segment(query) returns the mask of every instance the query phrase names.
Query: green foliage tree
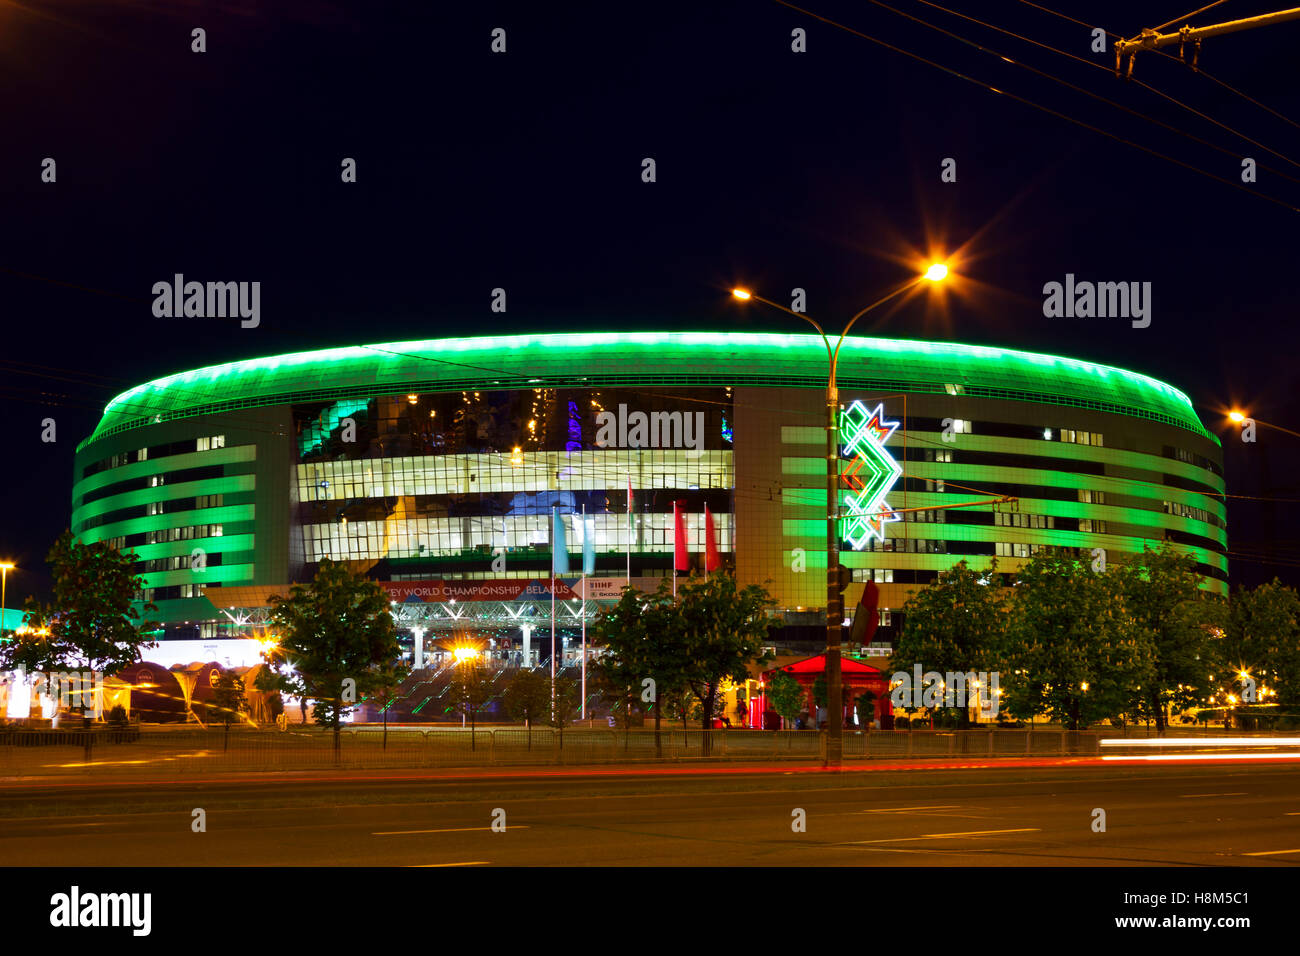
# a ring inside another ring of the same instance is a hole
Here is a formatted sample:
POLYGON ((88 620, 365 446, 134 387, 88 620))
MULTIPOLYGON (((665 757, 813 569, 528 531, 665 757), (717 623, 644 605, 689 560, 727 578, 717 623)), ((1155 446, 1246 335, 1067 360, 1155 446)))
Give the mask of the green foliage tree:
POLYGON ((379 585, 339 563, 324 558, 311 584, 293 586, 289 597, 275 596, 269 621, 279 638, 278 647, 268 654, 268 665, 259 676, 259 688, 278 691, 315 702, 316 723, 332 729, 336 756, 341 748, 341 720, 349 708, 369 693, 392 682, 401 655, 386 593, 379 585))
POLYGON ((1217 678, 1221 688, 1240 695, 1241 689, 1236 674, 1244 672, 1255 679, 1260 690, 1266 687, 1276 694, 1276 703, 1290 707, 1300 706, 1300 595, 1276 579, 1251 589, 1239 589, 1232 597, 1217 678))
POLYGON ((1046 713, 1072 730, 1142 707, 1144 689, 1154 678, 1154 648, 1151 633, 1140 625, 1124 605, 1124 581, 1122 575, 1093 572, 1089 566, 1070 556, 1044 551, 1030 559, 1018 574, 1018 582, 1008 601, 1008 649, 1003 670, 1012 670, 1011 680, 1004 681, 1004 706, 1017 717, 1046 713))
POLYGON ((1152 648, 1152 674, 1144 680, 1140 714, 1154 719, 1159 734, 1165 732, 1170 708, 1186 709, 1206 700, 1211 692, 1210 674, 1222 669, 1216 666, 1217 638, 1226 624, 1227 608, 1222 599, 1202 587, 1193 556, 1177 553, 1167 541, 1158 550, 1144 549, 1142 554, 1129 556, 1111 565, 1106 575, 1115 575, 1122 600, 1137 627, 1145 631, 1152 648))
POLYGON ((618 603, 599 618, 592 628, 591 635, 600 655, 596 667, 596 680, 604 699, 610 701, 616 716, 627 731, 637 711, 654 714, 656 755, 662 754, 661 722, 672 702, 687 693, 687 668, 689 661, 674 622, 675 611, 670 579, 664 579, 655 593, 647 594, 625 587, 618 603))
POLYGON ((570 676, 557 675, 554 684, 554 694, 551 723, 559 730, 559 745, 562 750, 565 727, 569 725, 580 711, 581 705, 581 690, 579 682, 570 676))
POLYGON ((239 720, 248 711, 248 703, 243 678, 229 670, 221 673, 213 685, 213 695, 206 712, 224 725, 223 750, 228 750, 229 735, 231 725, 239 720))
POLYGON ((476 716, 493 697, 493 676, 479 656, 475 655, 464 659, 455 664, 450 683, 450 695, 454 706, 469 719, 471 731, 471 750, 476 749, 476 716))
POLYGON ((508 715, 514 719, 523 720, 527 728, 528 749, 531 750, 531 729, 534 722, 549 716, 550 710, 550 683, 546 675, 528 668, 520 669, 506 688, 503 697, 503 704, 508 715))
POLYGON ((798 680, 784 670, 776 670, 768 680, 765 696, 774 711, 786 722, 792 728, 807 703, 807 693, 798 680))
MULTIPOLYGON (((1006 618, 1003 600, 996 585, 996 560, 983 571, 974 570, 963 560, 937 576, 934 582, 911 595, 903 607, 905 614, 903 629, 891 658, 892 670, 912 674, 915 665, 920 664, 922 672, 961 673, 997 670, 1006 641, 1006 618)), ((956 711, 958 726, 969 727, 969 709, 959 706, 956 711)))
POLYGON ((701 705, 704 756, 710 752, 712 721, 721 686, 728 681, 743 682, 748 676, 748 663, 765 660, 762 644, 768 639, 770 629, 781 623, 767 614, 776 603, 764 587, 757 585, 739 586, 731 573, 716 572, 703 578, 693 577, 678 584, 678 600, 666 623, 671 646, 681 648, 685 656, 685 682, 701 705))
MULTIPOLYGON (((136 599, 143 586, 143 579, 132 572, 135 554, 121 553, 102 542, 84 544, 65 530, 53 545, 46 559, 52 575, 52 601, 46 605, 29 598, 25 606, 26 634, 15 634, 12 641, 0 644, 0 668, 51 672, 74 666, 111 675, 140 659, 142 645, 151 643, 145 632, 152 624, 141 620, 142 612, 157 611, 153 604, 138 605, 136 599)), ((79 699, 79 709, 84 713, 88 700, 79 699)))
POLYGON ((383 724, 382 739, 382 749, 386 751, 387 737, 387 716, 403 682, 410 673, 411 667, 400 660, 387 665, 371 665, 375 672, 374 679, 370 682, 371 700, 378 702, 383 724))
POLYGON ((859 726, 865 729, 871 728, 875 719, 875 703, 877 695, 870 690, 862 689, 858 694, 855 704, 859 726))

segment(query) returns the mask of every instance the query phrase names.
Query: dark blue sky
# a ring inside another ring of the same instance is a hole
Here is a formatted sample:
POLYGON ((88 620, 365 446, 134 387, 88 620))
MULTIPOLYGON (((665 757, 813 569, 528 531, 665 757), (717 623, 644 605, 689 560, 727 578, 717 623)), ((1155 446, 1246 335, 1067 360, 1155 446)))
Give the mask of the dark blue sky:
MULTIPOLYGON (((1260 418, 1299 430, 1295 272, 1300 167, 1234 135, 1237 130, 1286 156, 1300 157, 1300 129, 1167 58, 1140 54, 1134 76, 1232 128, 1217 127, 1134 83, 912 0, 889 5, 1227 150, 1214 150, 863 0, 805 0, 808 9, 1056 112, 1051 115, 773 2, 617 4, 432 4, 61 2, 0 5, 0 209, 0 404, 6 436, 0 552, 25 568, 10 580, 10 607, 44 583, 42 557, 68 518, 73 450, 110 396, 140 381, 199 365, 305 348, 483 332, 633 328, 793 330, 781 313, 735 306, 725 291, 739 281, 783 301, 794 286, 807 289, 809 313, 833 326, 908 276, 909 251, 962 248, 962 282, 943 310, 915 303, 858 328, 878 334, 990 344, 1065 354, 1151 373, 1187 391, 1212 430, 1223 426, 1215 408, 1242 401, 1260 418), (178 271, 196 279, 261 281, 262 325, 153 318, 150 288, 178 271), (1144 330, 1119 319, 1044 319, 1042 286, 1071 272, 1083 280, 1152 282, 1153 324, 1144 330), (1071 123, 1066 115, 1239 184, 1241 156, 1259 161, 1258 182, 1241 190, 1071 123), (341 158, 357 159, 358 183, 340 183, 341 158), (492 288, 508 290, 508 313, 489 312, 492 288), (40 442, 40 419, 57 419, 58 442, 40 442), (208 53, 190 52, 192 27, 206 28, 208 53), (56 158, 58 183, 40 183, 41 160, 56 158), (507 30, 507 54, 490 53, 492 28, 507 30), (790 52, 793 28, 806 28, 808 53, 790 52), (939 181, 943 158, 957 159, 957 183, 939 181), (657 160, 657 183, 641 182, 642 158, 657 160)), ((1300 579, 1300 439, 1262 429, 1255 447, 1228 434, 1228 492, 1293 501, 1231 500, 1229 532, 1233 583, 1300 579)), ((1207 40, 1200 61, 1210 73, 1288 116, 1300 118, 1294 54, 1300 23, 1207 40)), ((1019 2, 941 4, 1108 67, 1114 55, 1092 53, 1090 30, 1019 2)), ((1044 7, 1129 36, 1198 4, 1045 1, 1044 7)), ((1235 0, 1192 21, 1197 25, 1266 11, 1284 4, 1235 0)))

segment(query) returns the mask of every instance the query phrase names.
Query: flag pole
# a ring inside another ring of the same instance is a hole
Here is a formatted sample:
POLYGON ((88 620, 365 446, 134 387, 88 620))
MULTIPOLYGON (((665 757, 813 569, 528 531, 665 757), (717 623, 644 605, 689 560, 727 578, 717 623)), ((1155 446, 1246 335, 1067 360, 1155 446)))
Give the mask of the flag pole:
POLYGON ((585 501, 582 507, 583 545, 582 586, 582 601, 581 605, 582 625, 581 699, 580 719, 585 720, 585 707, 587 696, 586 688, 587 666, 586 617, 586 572, 589 529, 586 522, 585 501))
POLYGON ((551 715, 553 721, 555 714, 555 646, 556 642, 555 599, 556 563, 556 549, 559 543, 556 533, 556 524, 558 520, 558 510, 553 506, 551 527, 552 551, 551 586, 551 629, 550 652, 550 683, 551 715))

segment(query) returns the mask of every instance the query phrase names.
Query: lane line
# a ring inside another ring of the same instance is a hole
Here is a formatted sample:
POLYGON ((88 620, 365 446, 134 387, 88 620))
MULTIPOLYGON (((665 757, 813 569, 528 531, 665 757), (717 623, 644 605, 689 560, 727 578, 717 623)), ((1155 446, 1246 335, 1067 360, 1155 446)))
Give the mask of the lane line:
POLYGON ((464 862, 447 863, 433 864, 413 865, 409 868, 440 868, 485 865, 490 865, 490 861, 466 861, 464 862))
MULTIPOLYGON (((486 831, 494 829, 490 826, 483 827, 428 829, 424 829, 401 831, 387 831, 371 832, 375 836, 410 835, 440 833, 486 831)), ((530 828, 526 825, 512 825, 502 828, 506 830, 530 828)))
POLYGON ((1224 793, 1213 793, 1189 794, 1179 795, 1179 797, 1184 799, 1189 798, 1216 797, 1224 796, 1249 795, 1249 792, 1226 792, 1224 793))
POLYGON ((952 833, 924 834, 919 836, 857 841, 852 841, 836 845, 846 846, 902 842, 931 839, 944 839, 1014 833, 1041 832, 1041 828, 1019 828, 1017 829, 971 831, 952 833))
POLYGON ((1246 856, 1267 856, 1300 853, 1300 849, 1289 849, 1287 850, 1260 851, 1242 854, 1246 856))

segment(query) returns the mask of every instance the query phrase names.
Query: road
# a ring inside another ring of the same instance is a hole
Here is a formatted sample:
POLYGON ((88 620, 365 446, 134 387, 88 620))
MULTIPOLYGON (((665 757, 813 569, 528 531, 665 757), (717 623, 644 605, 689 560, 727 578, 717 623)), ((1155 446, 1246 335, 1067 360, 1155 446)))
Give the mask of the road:
POLYGON ((224 777, 175 783, 120 781, 11 783, 0 786, 0 857, 8 866, 121 866, 306 865, 420 866, 675 865, 842 866, 1031 865, 1114 866, 1294 866, 1300 863, 1300 766, 1074 767, 843 773, 703 769, 673 776, 646 774, 641 767, 600 773, 513 771, 481 776, 420 772, 376 774, 224 777), (1093 830, 1094 809, 1105 810, 1106 832, 1093 830), (195 808, 204 811, 206 832, 194 832, 195 808), (802 833, 792 827, 801 809, 806 824, 802 833))

